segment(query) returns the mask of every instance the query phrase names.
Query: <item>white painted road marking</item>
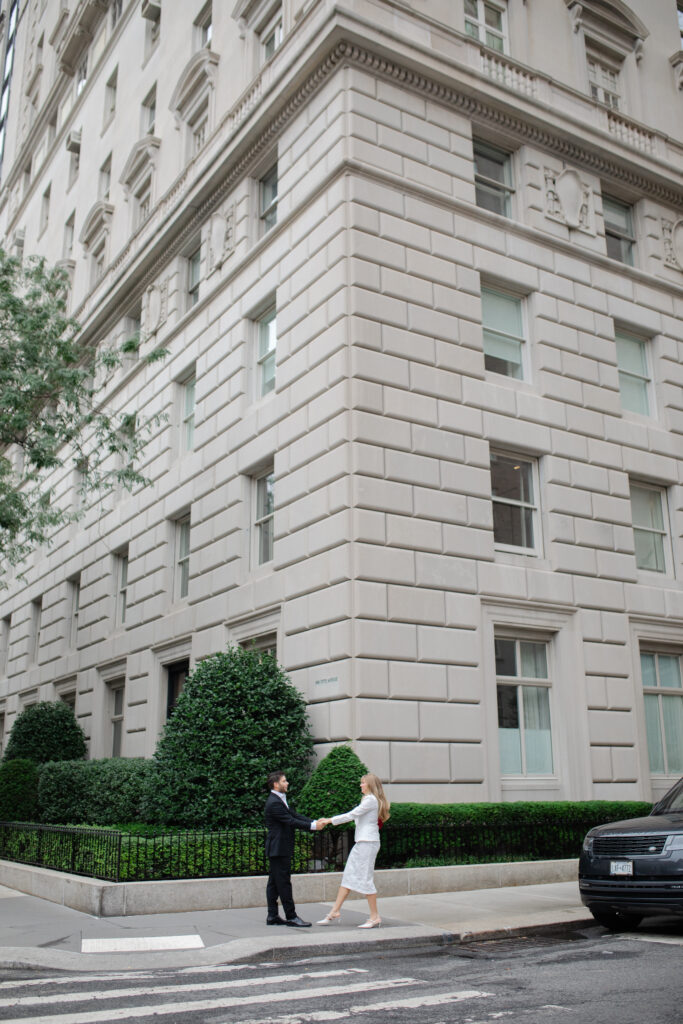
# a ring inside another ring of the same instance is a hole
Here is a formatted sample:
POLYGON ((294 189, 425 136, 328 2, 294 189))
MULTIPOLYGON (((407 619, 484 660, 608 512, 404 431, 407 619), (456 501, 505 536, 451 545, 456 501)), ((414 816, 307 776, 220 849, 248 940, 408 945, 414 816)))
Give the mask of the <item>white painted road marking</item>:
POLYGON ((193 935, 145 937, 139 936, 133 937, 82 939, 81 953, 103 953, 153 951, 176 949, 204 948, 204 942, 198 934, 193 935))
MULTIPOLYGON (((479 998, 488 998, 493 994, 477 990, 459 990, 431 996, 427 995, 367 1004, 361 1004, 337 1011, 333 1010, 324 1010, 265 1018, 251 1018, 240 1021, 234 1024, 307 1024, 309 1022, 323 1022, 343 1020, 352 1015, 378 1011, 392 1011, 404 1009, 417 1009, 425 1007, 442 1005, 479 998)), ((233 1024, 226 1019, 225 1024, 233 1024)))

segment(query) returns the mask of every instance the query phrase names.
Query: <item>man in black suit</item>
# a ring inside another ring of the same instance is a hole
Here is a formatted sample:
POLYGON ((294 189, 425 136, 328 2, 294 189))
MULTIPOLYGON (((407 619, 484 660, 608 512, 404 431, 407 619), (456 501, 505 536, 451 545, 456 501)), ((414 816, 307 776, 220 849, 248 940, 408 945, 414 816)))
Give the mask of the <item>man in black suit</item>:
POLYGON ((274 771, 268 777, 269 794, 265 807, 265 822, 268 830, 266 840, 266 853, 269 859, 270 869, 266 893, 268 908, 267 925, 286 925, 294 927, 311 927, 310 922, 303 921, 297 914, 292 893, 291 876, 291 860, 294 850, 294 830, 318 830, 323 825, 291 810, 288 805, 286 795, 289 784, 283 771, 274 771), (278 913, 278 896, 282 904, 286 919, 282 919, 278 913))

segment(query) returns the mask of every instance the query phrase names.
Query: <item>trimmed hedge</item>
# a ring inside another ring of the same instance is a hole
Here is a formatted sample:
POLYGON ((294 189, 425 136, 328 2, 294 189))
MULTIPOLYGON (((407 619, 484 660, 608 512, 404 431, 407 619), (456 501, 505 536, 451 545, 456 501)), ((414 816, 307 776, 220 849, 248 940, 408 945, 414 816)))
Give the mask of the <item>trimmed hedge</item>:
POLYGON ((0 821, 32 821, 36 815, 39 770, 34 761, 26 758, 17 758, 12 760, 4 760, 0 765, 0 821))
POLYGON ((86 756, 86 741, 82 728, 77 722, 72 708, 63 701, 42 701, 24 708, 14 722, 4 754, 3 760, 27 758, 40 765, 50 761, 81 760, 86 756))
POLYGON ((640 801, 521 801, 506 803, 436 804, 391 803, 391 824, 396 825, 525 825, 546 823, 551 828, 553 824, 565 826, 590 822, 587 827, 629 818, 645 816, 650 813, 653 804, 640 801))
POLYGON ((152 761, 142 758, 112 758, 103 760, 51 762, 42 766, 38 788, 38 809, 41 822, 53 824, 95 824, 99 826, 115 825, 121 821, 140 821, 143 796, 153 774, 154 767, 152 761))

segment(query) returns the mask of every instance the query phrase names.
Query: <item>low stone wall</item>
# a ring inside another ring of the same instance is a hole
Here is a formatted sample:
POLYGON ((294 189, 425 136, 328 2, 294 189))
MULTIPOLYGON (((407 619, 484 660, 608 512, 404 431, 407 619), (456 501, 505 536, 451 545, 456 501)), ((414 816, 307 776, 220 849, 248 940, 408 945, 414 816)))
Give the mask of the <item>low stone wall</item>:
MULTIPOLYGON (((0 884, 92 915, 105 917, 255 907, 265 907, 266 878, 262 876, 144 882, 112 883, 0 860, 0 884)), ((379 897, 412 895, 571 881, 577 879, 578 859, 563 860, 379 870, 375 874, 379 897)), ((297 903, 332 902, 341 880, 341 872, 293 875, 294 896, 297 903)))

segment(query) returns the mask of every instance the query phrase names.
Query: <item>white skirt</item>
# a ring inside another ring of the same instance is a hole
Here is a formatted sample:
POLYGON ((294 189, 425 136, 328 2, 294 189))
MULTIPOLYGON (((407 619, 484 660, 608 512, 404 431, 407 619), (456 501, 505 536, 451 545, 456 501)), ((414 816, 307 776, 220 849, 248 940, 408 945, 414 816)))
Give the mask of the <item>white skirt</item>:
POLYGON ((352 849, 346 864, 340 884, 344 887, 364 895, 374 894, 377 892, 373 878, 374 865, 380 846, 378 841, 361 841, 356 843, 352 849))

